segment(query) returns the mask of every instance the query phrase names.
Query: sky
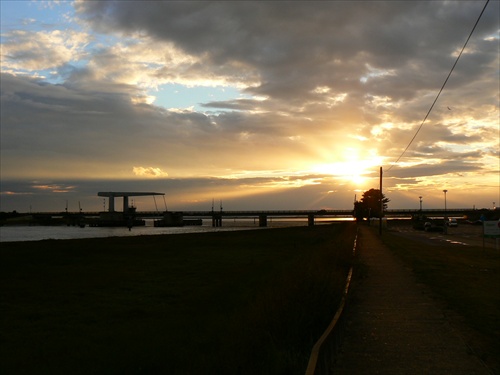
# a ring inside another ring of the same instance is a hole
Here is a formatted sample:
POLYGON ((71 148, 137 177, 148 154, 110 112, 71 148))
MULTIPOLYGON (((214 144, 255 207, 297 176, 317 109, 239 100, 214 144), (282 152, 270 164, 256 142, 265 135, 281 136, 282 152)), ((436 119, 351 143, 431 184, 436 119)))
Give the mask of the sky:
POLYGON ((379 170, 383 169, 383 192, 390 200, 388 209, 418 209, 421 196, 424 208, 443 208, 445 197, 449 208, 492 208, 500 203, 499 113, 500 91, 500 1, 490 1, 438 100, 430 109, 487 1, 148 1, 1 1, 0 211, 52 211, 103 210, 105 202, 98 191, 164 192, 163 198, 135 197, 132 203, 140 210, 206 210, 222 204, 224 210, 295 209, 352 209, 354 200, 371 188, 379 188, 379 170))

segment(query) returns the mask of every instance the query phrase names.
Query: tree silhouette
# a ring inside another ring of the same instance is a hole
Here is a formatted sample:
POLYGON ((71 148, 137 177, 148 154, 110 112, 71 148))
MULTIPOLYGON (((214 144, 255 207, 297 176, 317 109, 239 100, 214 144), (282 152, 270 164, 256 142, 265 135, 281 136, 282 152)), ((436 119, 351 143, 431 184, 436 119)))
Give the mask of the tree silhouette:
POLYGON ((357 220, 361 220, 364 218, 376 217, 379 218, 384 216, 381 210, 381 206, 380 202, 382 198, 383 210, 384 212, 387 208, 387 203, 391 200, 387 198, 382 194, 379 189, 371 189, 364 192, 361 201, 355 202, 354 206, 354 210, 355 216, 357 220))

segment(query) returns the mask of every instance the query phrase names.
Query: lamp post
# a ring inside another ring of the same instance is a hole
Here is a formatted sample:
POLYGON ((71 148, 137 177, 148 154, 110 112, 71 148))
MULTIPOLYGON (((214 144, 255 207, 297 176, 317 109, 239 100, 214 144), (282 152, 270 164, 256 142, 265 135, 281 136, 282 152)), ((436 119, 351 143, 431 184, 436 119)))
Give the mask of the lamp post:
POLYGON ((447 234, 447 208, 446 193, 449 191, 445 189, 444 191, 443 189, 445 202, 444 219, 444 233, 447 234))
POLYGON ((420 211, 422 211, 422 196, 419 196, 420 204, 420 211))

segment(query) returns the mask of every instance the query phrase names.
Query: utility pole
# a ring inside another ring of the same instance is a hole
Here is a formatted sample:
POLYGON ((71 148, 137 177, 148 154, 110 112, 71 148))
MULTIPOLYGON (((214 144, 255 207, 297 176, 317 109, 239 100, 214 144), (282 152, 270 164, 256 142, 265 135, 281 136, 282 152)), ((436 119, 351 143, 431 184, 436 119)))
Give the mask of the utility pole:
POLYGON ((380 169, 380 209, 379 228, 379 235, 383 234, 382 233, 382 225, 383 207, 383 202, 382 185, 382 181, 383 171, 381 166, 380 169))
POLYGON ((443 189, 444 195, 444 204, 445 202, 444 209, 444 234, 447 234, 447 220, 448 222, 447 213, 447 208, 446 193, 449 191, 445 189, 444 191, 443 189))

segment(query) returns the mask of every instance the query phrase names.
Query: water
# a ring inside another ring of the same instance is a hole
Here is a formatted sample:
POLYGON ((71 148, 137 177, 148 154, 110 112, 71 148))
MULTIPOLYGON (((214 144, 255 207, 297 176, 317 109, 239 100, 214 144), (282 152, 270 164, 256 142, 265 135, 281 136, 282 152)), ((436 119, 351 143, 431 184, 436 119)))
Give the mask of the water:
POLYGON ((130 230, 125 227, 88 227, 82 228, 75 226, 6 226, 0 227, 0 242, 36 241, 50 239, 72 239, 87 238, 110 237, 137 236, 146 235, 157 235, 191 233, 221 231, 252 229, 258 229, 258 227, 240 225, 236 225, 214 228, 210 225, 177 227, 156 227, 148 225, 141 227, 134 227, 130 230))
MULTIPOLYGON (((0 227, 0 242, 36 241, 50 239, 69 239, 130 236, 175 234, 209 232, 260 229, 266 229, 258 227, 258 220, 248 219, 224 219, 222 227, 211 227, 211 220, 203 220, 203 225, 199 226, 169 227, 153 227, 153 220, 146 220, 146 225, 141 227, 133 227, 130 231, 125 227, 89 227, 81 228, 77 226, 6 226, 0 227)), ((302 226, 307 225, 307 220, 301 219, 278 219, 274 218, 268 221, 268 228, 290 226, 302 226)))
MULTIPOLYGON (((0 242, 9 242, 32 241, 51 239, 69 239, 130 236, 176 234, 208 232, 265 229, 258 226, 258 219, 244 218, 224 218, 222 227, 212 227, 210 219, 203 220, 203 225, 199 226, 169 227, 153 227, 154 220, 145 220, 147 225, 140 227, 133 227, 130 231, 125 227, 89 227, 81 228, 77 226, 4 226, 0 227, 0 242)), ((267 224, 267 228, 272 228, 292 226, 303 226, 307 225, 307 218, 269 218, 267 224)), ((331 223, 333 221, 352 221, 352 218, 315 218, 315 225, 331 223)))

